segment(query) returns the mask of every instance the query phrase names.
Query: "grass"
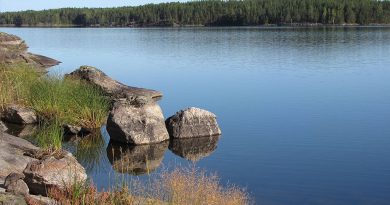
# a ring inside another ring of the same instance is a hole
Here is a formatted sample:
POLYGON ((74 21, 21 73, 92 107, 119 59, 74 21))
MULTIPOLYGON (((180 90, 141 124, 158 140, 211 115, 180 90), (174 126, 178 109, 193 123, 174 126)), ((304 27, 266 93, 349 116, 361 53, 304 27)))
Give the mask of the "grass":
POLYGON ((53 152, 58 151, 62 149, 62 141, 64 133, 63 129, 62 129, 60 124, 57 120, 53 122, 46 122, 42 125, 37 134, 35 138, 36 138, 37 142, 38 145, 45 150, 52 150, 53 152))
POLYGON ((170 172, 167 171, 157 175, 150 180, 146 184, 136 180, 129 183, 118 183, 121 185, 114 187, 108 191, 103 191, 99 192, 93 184, 76 184, 69 187, 64 190, 49 190, 49 196, 59 201, 60 204, 68 205, 106 205, 117 204, 136 205, 140 204, 161 205, 235 205, 245 205, 251 203, 249 196, 244 190, 233 186, 223 187, 218 178, 214 175, 208 175, 203 171, 193 168, 187 168, 179 167, 170 172))
POLYGON ((0 80, 1 84, 0 91, 0 108, 3 109, 10 104, 20 104, 31 107, 35 110, 42 121, 57 121, 63 124, 70 124, 90 128, 97 128, 104 124, 108 113, 109 103, 102 93, 99 89, 82 81, 71 79, 64 79, 60 76, 48 75, 43 76, 27 65, 23 64, 15 65, 0 65, 0 80))
POLYGON ((36 112, 40 121, 41 131, 37 134, 36 139, 39 146, 46 149, 53 150, 57 150, 61 149, 63 132, 62 125, 67 124, 93 129, 101 127, 105 123, 109 107, 109 102, 99 89, 82 81, 74 79, 65 79, 58 75, 43 75, 34 68, 26 64, 21 63, 9 65, 0 64, 0 111, 12 104, 17 104, 33 108, 36 112))

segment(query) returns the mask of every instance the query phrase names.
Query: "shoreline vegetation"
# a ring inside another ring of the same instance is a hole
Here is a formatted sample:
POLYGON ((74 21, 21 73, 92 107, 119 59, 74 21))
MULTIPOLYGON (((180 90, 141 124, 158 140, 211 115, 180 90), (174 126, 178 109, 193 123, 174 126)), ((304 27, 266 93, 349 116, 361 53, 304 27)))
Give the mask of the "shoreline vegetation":
MULTIPOLYGON (((98 191, 92 180, 86 181, 77 177, 86 176, 85 171, 72 155, 63 149, 64 131, 63 125, 68 124, 90 128, 100 128, 106 121, 111 104, 102 90, 79 79, 48 74, 42 72, 42 67, 37 67, 38 63, 33 63, 21 57, 27 53, 27 46, 21 38, 4 33, 0 33, 0 50, 2 55, 0 59, 0 108, 2 120, 4 116, 3 112, 7 107, 16 105, 32 109, 36 114, 39 128, 33 136, 28 136, 29 140, 37 144, 39 148, 23 139, 8 134, 0 126, 0 150, 7 154, 0 156, 0 162, 5 161, 2 157, 15 155, 10 158, 27 160, 22 163, 16 162, 1 165, 3 169, 7 169, 11 166, 18 166, 20 170, 14 170, 10 173, 0 173, 0 203, 6 203, 18 199, 23 204, 35 205, 40 204, 108 205, 115 204, 168 204, 177 205, 182 204, 239 205, 252 204, 250 197, 244 189, 232 185, 224 186, 216 175, 210 175, 206 171, 197 169, 195 166, 187 168, 180 165, 171 170, 156 174, 148 174, 149 180, 146 182, 133 179, 119 179, 111 185, 109 190, 98 191), (41 190, 37 192, 36 181, 29 179, 36 175, 41 177, 35 180, 42 180, 41 190), (15 147, 26 147, 21 150, 17 150, 15 154, 9 153, 8 148, 14 151, 15 147), (75 171, 62 169, 58 168, 64 166, 69 168, 70 162, 75 171), (51 181, 50 175, 55 175, 63 180, 51 181), (39 194, 49 197, 44 202, 39 194)), ((86 138, 91 136, 81 136, 86 138)))
POLYGON ((0 26, 11 27, 190 27, 213 26, 357 26, 378 25, 386 26, 390 25, 390 1, 368 0, 346 0, 342 1, 330 0, 246 0, 242 1, 232 0, 228 1, 212 0, 205 1, 191 1, 183 3, 177 2, 154 4, 148 4, 140 6, 109 8, 66 8, 37 11, 4 12, 0 14, 0 26))

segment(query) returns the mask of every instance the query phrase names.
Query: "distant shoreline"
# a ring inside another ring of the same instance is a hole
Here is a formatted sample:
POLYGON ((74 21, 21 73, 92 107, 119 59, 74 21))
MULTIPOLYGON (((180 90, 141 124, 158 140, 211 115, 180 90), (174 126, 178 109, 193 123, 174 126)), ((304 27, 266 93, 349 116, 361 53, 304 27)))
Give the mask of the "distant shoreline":
POLYGON ((34 26, 24 25, 20 26, 10 25, 0 25, 0 28, 326 28, 339 27, 346 28, 351 27, 349 28, 379 27, 390 27, 390 24, 313 24, 309 23, 305 24, 301 23, 295 24, 278 24, 256 25, 245 25, 239 26, 235 25, 229 26, 202 25, 186 25, 164 26, 155 25, 125 26, 89 26, 67 25, 44 25, 34 26))

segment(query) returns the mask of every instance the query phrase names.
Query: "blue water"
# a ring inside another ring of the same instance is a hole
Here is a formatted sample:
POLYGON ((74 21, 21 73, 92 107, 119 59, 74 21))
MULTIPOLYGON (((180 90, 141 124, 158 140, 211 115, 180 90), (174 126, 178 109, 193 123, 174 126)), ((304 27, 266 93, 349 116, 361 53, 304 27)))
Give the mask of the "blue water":
MULTIPOLYGON (((52 57, 64 62, 51 71, 62 73, 70 72, 82 65, 96 66, 114 78, 129 85, 150 88, 162 91, 164 96, 160 103, 166 118, 183 108, 194 106, 215 112, 223 133, 214 152, 198 161, 197 166, 218 173, 224 183, 232 183, 246 188, 258 204, 390 204, 390 28, 372 28, 181 28, 125 29, 84 29, 0 28, 0 30, 21 36, 30 45, 30 51, 52 57)), ((105 134, 98 162, 88 169, 89 174, 100 187, 106 187, 115 172, 107 159, 106 148, 109 139, 105 134)), ((171 164, 183 163, 187 161, 166 150, 161 167, 171 164)))

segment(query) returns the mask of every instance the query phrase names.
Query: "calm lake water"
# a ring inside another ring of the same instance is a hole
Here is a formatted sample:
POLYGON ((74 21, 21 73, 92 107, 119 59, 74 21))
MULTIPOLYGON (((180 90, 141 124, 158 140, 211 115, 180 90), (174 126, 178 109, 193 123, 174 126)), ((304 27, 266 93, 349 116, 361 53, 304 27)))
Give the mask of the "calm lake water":
MULTIPOLYGON (((32 52, 49 56, 64 62, 51 72, 67 73, 83 65, 96 66, 114 78, 129 85, 150 88, 162 91, 164 96, 160 103, 166 118, 183 108, 194 106, 216 112, 223 134, 219 140, 208 140, 199 142, 198 154, 208 155, 197 161, 197 166, 218 173, 224 183, 231 183, 246 187, 258 204, 390 204, 390 28, 220 28, 84 29, 0 28, 0 31, 16 34, 26 40, 32 52)), ((75 146, 76 142, 66 144, 87 168, 88 173, 99 187, 108 187, 117 171, 112 168, 108 152, 114 145, 108 145, 108 137, 102 128, 103 137, 98 136, 92 147, 83 148, 75 146)), ((155 164, 162 164, 155 172, 171 165, 184 164, 190 162, 168 150, 166 145, 146 149, 154 149, 155 164)), ((139 153, 143 153, 143 148, 134 148, 127 157, 129 161, 139 153)), ((143 169, 137 169, 134 174, 141 174, 143 169)))

